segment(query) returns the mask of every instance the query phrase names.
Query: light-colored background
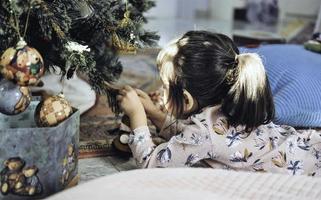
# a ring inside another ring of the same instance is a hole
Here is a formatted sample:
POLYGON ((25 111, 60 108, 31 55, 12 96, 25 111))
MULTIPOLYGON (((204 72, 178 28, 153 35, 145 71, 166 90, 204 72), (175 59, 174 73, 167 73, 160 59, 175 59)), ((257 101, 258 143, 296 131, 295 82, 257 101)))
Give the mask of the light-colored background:
MULTIPOLYGON (((312 21, 316 21, 318 13, 320 13, 319 9, 321 5, 321 0, 279 0, 279 7, 280 9, 279 20, 277 24, 271 27, 267 27, 266 25, 259 26, 255 26, 240 22, 233 19, 233 13, 235 8, 244 8, 246 5, 246 0, 156 0, 157 6, 149 11, 147 15, 150 20, 146 27, 151 30, 157 30, 161 36, 160 42, 160 46, 163 46, 173 39, 178 37, 188 30, 198 30, 203 29, 223 33, 231 37, 235 33, 239 35, 249 34, 252 31, 261 31, 263 30, 269 32, 271 36, 284 38, 287 42, 291 39, 309 23, 312 21), (294 31, 287 31, 290 27, 294 31)), ((320 26, 315 29, 321 31, 320 26)))

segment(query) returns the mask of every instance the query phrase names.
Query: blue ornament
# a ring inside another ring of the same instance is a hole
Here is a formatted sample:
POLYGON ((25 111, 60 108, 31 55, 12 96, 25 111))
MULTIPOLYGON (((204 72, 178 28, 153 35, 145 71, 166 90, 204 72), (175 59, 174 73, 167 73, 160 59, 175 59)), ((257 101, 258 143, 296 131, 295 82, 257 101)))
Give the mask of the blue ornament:
POLYGON ((12 82, 5 79, 4 79, 0 81, 0 112, 6 115, 15 115, 20 113, 26 110, 26 109, 29 105, 31 100, 30 91, 28 87, 25 87, 17 85, 12 82))

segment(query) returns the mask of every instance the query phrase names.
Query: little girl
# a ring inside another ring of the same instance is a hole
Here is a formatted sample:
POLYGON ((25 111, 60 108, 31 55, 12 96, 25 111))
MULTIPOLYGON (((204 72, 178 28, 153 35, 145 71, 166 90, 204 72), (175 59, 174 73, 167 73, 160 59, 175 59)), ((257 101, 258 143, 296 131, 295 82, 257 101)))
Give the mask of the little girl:
POLYGON ((241 54, 231 39, 224 35, 201 31, 190 31, 161 51, 157 59, 160 74, 164 87, 164 96, 165 106, 171 115, 167 115, 156 108, 148 96, 143 92, 127 86, 122 89, 118 98, 119 103, 125 114, 129 116, 132 133, 129 140, 129 145, 138 164, 142 167, 191 167, 200 161, 206 161, 210 166, 238 170, 284 173, 295 175, 304 174, 314 176, 321 176, 321 132, 313 130, 297 131, 293 127, 276 125, 271 122, 274 117, 274 104, 268 79, 261 58, 256 54, 251 53, 241 54), (161 130, 160 135, 169 142, 156 146, 153 142, 147 124, 147 116, 161 130), (178 120, 174 121, 172 115, 178 120))

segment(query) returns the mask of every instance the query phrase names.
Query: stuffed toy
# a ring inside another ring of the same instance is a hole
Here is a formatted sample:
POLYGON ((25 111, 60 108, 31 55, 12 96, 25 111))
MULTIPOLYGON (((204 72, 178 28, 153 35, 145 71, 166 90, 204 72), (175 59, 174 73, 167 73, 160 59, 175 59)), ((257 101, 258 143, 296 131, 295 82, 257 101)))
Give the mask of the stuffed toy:
MULTIPOLYGON (((117 137, 113 140, 113 145, 114 147, 118 152, 120 156, 128 157, 131 156, 131 151, 128 145, 129 137, 130 132, 131 134, 130 123, 129 119, 126 115, 124 116, 123 116, 120 124, 119 133, 117 137)), ((154 92, 148 94, 152 100, 157 107, 165 113, 165 109, 161 95, 162 93, 162 89, 160 89, 154 92)), ((159 132, 156 128, 151 122, 152 121, 148 121, 148 126, 151 132, 153 141, 156 145, 166 142, 163 138, 157 136, 158 131, 159 132)))

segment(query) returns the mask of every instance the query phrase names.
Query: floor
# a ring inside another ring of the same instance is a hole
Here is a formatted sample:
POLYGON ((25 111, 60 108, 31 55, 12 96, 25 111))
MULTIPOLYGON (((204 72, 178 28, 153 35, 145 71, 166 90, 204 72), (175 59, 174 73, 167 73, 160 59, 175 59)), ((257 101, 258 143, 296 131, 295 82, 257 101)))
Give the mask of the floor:
POLYGON ((122 171, 126 171, 136 169, 136 164, 133 158, 127 159, 115 156, 111 157, 103 157, 93 158, 81 159, 79 160, 79 164, 80 184, 81 184, 86 182, 100 177, 117 173, 122 171))

